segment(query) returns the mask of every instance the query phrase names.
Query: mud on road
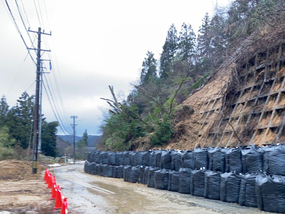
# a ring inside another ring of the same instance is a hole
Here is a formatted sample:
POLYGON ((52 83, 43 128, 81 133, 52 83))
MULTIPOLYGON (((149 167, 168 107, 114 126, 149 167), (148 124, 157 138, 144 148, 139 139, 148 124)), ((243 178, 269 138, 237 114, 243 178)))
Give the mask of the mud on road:
POLYGON ((216 213, 231 213, 254 214, 266 213, 255 208, 243 207, 237 204, 205 199, 201 197, 196 197, 188 194, 184 194, 151 188, 149 188, 144 185, 136 183, 136 184, 125 182, 121 179, 102 177, 84 173, 83 169, 83 165, 74 165, 70 166, 59 167, 51 170, 52 173, 56 175, 57 181, 63 188, 62 191, 64 195, 68 198, 69 206, 69 213, 74 214, 80 213, 84 214, 109 213, 131 213, 135 214, 146 213, 159 213, 163 214, 168 213, 190 214, 201 213, 209 214, 216 213))

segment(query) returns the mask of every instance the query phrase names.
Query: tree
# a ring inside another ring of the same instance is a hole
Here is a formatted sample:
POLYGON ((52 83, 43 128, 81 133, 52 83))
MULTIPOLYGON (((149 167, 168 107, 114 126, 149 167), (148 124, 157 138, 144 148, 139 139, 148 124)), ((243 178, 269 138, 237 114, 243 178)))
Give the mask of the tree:
POLYGON ((0 102, 0 126, 4 125, 6 120, 7 114, 9 110, 9 106, 6 101, 6 97, 3 95, 0 102))
POLYGON ((143 60, 142 67, 143 65, 141 72, 140 81, 141 85, 144 85, 152 81, 156 81, 157 77, 157 61, 154 57, 154 55, 152 52, 148 51, 146 55, 148 56, 143 60))
POLYGON ((86 129, 85 132, 84 132, 81 140, 83 143, 83 145, 88 146, 88 134, 86 129))
POLYGON ((214 70, 216 68, 223 63, 226 58, 226 52, 227 38, 224 32, 224 31, 226 27, 226 19, 223 14, 223 11, 216 9, 216 11, 210 23, 211 33, 211 48, 212 46, 211 62, 213 66, 214 70))
POLYGON ((10 132, 10 136, 16 140, 15 144, 19 145, 20 146, 24 149, 28 147, 30 140, 30 134, 32 130, 31 125, 32 125, 33 113, 34 100, 34 96, 29 96, 28 92, 23 92, 20 98, 17 101, 17 105, 12 108, 11 108, 7 114, 7 120, 6 124, 8 127, 10 132))
POLYGON ((196 36, 193 30, 191 25, 186 25, 188 24, 183 23, 179 35, 178 52, 177 50, 178 59, 188 61, 189 63, 193 63, 193 58, 195 54, 195 48, 196 36))
POLYGON ((57 128, 59 125, 60 124, 56 121, 51 122, 49 123, 45 121, 42 124, 42 134, 41 139, 42 144, 41 146, 41 150, 44 155, 49 156, 56 157, 57 153, 56 144, 57 143, 56 138, 57 128))
POLYGON ((160 78, 163 79, 167 79, 170 71, 171 69, 171 64, 173 60, 177 49, 178 43, 177 31, 174 25, 175 24, 172 24, 167 33, 166 41, 165 42, 163 46, 163 50, 160 59, 160 78))
POLYGON ((198 39, 198 45, 197 50, 198 48, 198 53, 199 57, 203 59, 203 57, 208 58, 210 58, 212 52, 210 44, 211 44, 210 21, 210 19, 208 14, 207 12, 202 21, 202 25, 199 30, 198 39))
POLYGON ((78 159, 85 159, 87 155, 87 153, 88 151, 86 147, 87 147, 88 143, 88 134, 86 129, 85 132, 84 132, 82 137, 77 143, 77 150, 76 155, 78 159))

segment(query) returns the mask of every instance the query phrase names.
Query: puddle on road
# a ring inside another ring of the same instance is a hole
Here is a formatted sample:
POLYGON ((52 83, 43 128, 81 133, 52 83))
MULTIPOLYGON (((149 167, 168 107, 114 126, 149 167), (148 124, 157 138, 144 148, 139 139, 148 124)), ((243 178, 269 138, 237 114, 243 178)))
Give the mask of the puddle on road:
MULTIPOLYGON (((115 193, 116 194, 112 194, 106 195, 103 197, 108 200, 109 203, 118 208, 117 211, 119 211, 119 213, 130 213, 143 210, 147 207, 152 205, 153 204, 151 200, 147 199, 145 196, 127 188, 121 187, 117 187, 117 186, 104 183, 100 182, 90 182, 90 184, 95 185, 100 187, 111 191, 115 193)), ((89 191, 97 193, 96 192, 96 191, 86 189, 89 191)))

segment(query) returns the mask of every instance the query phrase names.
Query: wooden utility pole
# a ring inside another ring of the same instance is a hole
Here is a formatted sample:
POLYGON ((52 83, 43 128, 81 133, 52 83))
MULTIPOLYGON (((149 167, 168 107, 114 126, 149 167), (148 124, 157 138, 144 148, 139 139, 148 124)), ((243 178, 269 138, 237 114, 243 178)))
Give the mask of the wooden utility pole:
POLYGON ((73 120, 73 124, 71 124, 73 127, 73 155, 74 161, 73 161, 75 165, 75 126, 78 124, 75 124, 75 118, 76 120, 77 116, 71 116, 71 117, 73 120))
POLYGON ((39 27, 37 32, 35 31, 30 31, 29 29, 29 32, 37 33, 38 37, 38 45, 36 49, 34 48, 29 48, 29 50, 36 50, 37 52, 37 62, 36 67, 37 65, 36 74, 36 89, 35 104, 34 109, 33 128, 33 145, 32 164, 32 174, 36 174, 37 172, 38 148, 39 142, 39 130, 42 130, 38 127, 41 125, 39 118, 40 118, 39 115, 41 111, 40 106, 40 93, 41 86, 40 88, 41 76, 41 51, 51 51, 49 50, 42 50, 41 47, 41 34, 50 35, 52 34, 47 34, 43 32, 41 32, 41 28, 39 27))

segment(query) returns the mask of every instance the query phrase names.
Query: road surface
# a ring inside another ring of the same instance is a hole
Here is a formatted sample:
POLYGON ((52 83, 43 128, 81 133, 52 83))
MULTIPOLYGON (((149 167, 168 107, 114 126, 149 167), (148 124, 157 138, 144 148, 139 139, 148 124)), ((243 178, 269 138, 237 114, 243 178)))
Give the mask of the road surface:
POLYGON ((165 214, 170 213, 189 214, 204 213, 202 214, 229 213, 256 214, 267 213, 254 208, 243 207, 237 204, 227 203, 220 201, 205 199, 201 197, 196 197, 188 194, 184 194, 151 188, 149 188, 144 185, 124 182, 123 179, 111 178, 97 176, 84 173, 83 169, 84 165, 82 164, 77 164, 58 167, 49 170, 56 176, 57 182, 62 188, 62 192, 63 196, 67 197, 69 212, 71 214, 102 214, 106 213, 111 214, 115 213, 128 214, 126 213, 139 214, 146 213, 165 214))

